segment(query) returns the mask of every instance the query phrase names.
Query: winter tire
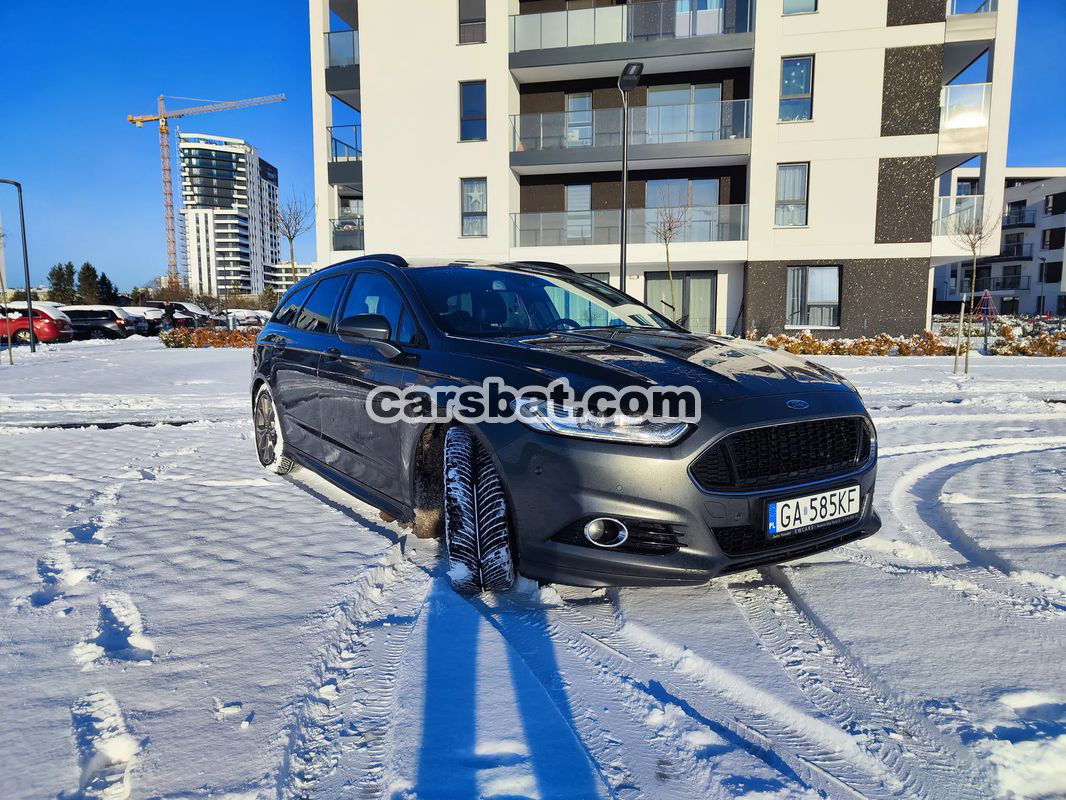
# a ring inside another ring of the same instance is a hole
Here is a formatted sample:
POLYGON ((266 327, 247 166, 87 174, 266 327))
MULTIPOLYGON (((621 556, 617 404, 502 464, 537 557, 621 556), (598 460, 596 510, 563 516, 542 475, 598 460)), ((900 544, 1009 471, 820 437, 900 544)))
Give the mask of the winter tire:
POLYGON ((294 463, 284 455, 284 441, 280 423, 277 417, 272 396, 267 384, 263 384, 256 395, 253 410, 253 422, 257 455, 262 466, 275 474, 284 475, 293 469, 294 463))
POLYGON ((444 494, 445 534, 450 565, 449 575, 456 591, 463 594, 475 594, 482 591, 499 592, 510 588, 515 578, 514 563, 511 550, 507 502, 502 482, 488 449, 479 443, 470 431, 461 427, 451 427, 446 434, 444 449, 444 494))

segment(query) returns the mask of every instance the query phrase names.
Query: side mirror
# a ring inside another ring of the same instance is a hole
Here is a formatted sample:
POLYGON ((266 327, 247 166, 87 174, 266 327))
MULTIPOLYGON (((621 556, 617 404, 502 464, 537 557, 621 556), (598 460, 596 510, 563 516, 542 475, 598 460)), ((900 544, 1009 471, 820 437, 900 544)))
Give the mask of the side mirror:
POLYGON ((337 327, 337 334, 344 342, 364 344, 368 343, 388 358, 393 358, 400 354, 400 350, 388 341, 392 334, 391 325, 384 315, 368 313, 347 317, 341 320, 337 327))

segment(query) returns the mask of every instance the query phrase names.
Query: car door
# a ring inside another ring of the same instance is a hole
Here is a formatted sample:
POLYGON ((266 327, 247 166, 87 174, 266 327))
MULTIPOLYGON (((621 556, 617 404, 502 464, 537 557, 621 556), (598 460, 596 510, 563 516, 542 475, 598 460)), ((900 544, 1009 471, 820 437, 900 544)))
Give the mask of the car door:
POLYGON ((310 408, 316 397, 316 375, 318 351, 306 351, 307 339, 298 335, 295 326, 305 302, 316 284, 307 284, 292 291, 284 298, 268 332, 261 340, 266 352, 264 362, 269 364, 268 375, 284 440, 289 447, 313 455, 317 446, 317 431, 310 408))
POLYGON ((385 356, 369 343, 344 342, 334 332, 330 337, 330 345, 321 358, 319 369, 323 459, 326 463, 356 481, 388 497, 402 502, 406 493, 402 476, 406 474, 401 467, 401 423, 379 423, 370 419, 365 404, 368 393, 376 386, 387 385, 402 387, 408 383, 412 373, 406 366, 408 349, 419 346, 421 338, 405 298, 390 278, 382 272, 367 270, 358 272, 337 314, 338 321, 357 314, 376 313, 387 317, 393 332, 389 341, 404 352, 394 358, 385 356))

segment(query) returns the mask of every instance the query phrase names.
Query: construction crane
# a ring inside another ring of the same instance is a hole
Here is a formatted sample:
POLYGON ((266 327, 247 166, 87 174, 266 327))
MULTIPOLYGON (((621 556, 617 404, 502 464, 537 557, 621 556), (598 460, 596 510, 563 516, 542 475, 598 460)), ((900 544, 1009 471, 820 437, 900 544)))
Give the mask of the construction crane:
POLYGON ((216 112, 234 110, 280 102, 287 98, 284 94, 273 95, 228 102, 216 102, 206 105, 170 110, 166 109, 163 95, 158 96, 158 109, 156 114, 138 116, 128 115, 128 121, 140 129, 147 122, 159 122, 159 137, 168 263, 168 284, 176 287, 178 280, 177 252, 174 223, 174 205, 170 151, 170 130, 167 120, 216 112))

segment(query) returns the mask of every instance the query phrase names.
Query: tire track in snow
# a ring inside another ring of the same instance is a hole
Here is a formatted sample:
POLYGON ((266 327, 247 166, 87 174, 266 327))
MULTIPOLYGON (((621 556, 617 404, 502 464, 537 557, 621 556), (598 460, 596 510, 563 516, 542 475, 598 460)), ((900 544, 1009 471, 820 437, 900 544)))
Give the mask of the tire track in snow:
POLYGON ((550 617, 559 625, 584 638, 597 649, 597 658, 607 670, 661 702, 681 709, 687 716, 739 746, 784 776, 799 780, 828 797, 902 796, 903 786, 889 767, 865 751, 853 737, 819 718, 804 713, 766 691, 753 686, 741 676, 637 624, 620 620, 620 625, 606 625, 569 605, 551 610, 550 617))
POLYGON ((572 729, 612 797, 630 800, 647 797, 684 800, 693 797, 720 798, 735 796, 721 782, 708 748, 726 743, 721 735, 660 699, 631 679, 624 669, 602 657, 602 648, 595 640, 564 625, 555 624, 550 620, 555 607, 539 605, 534 609, 521 602, 524 598, 504 597, 491 606, 480 598, 470 601, 515 652, 543 688, 572 729), (557 642, 550 665, 545 663, 544 648, 547 641, 557 642))
POLYGON ((862 747, 891 768, 902 784, 901 796, 912 798, 950 798, 978 800, 995 795, 994 783, 973 757, 958 744, 943 736, 934 726, 900 702, 859 664, 800 598, 779 568, 760 569, 761 579, 730 581, 727 589, 760 640, 806 697, 860 743, 862 747))
POLYGON ((336 771, 343 757, 345 774, 354 775, 360 796, 379 797, 387 784, 386 763, 392 742, 392 711, 398 675, 406 645, 425 604, 432 581, 425 570, 404 555, 401 542, 388 548, 376 566, 365 569, 354 581, 348 597, 339 608, 338 630, 326 647, 315 673, 315 681, 297 701, 277 780, 277 798, 308 798, 336 771))
POLYGON ((917 448, 907 446, 887 451, 885 455, 917 454, 932 450, 949 452, 903 471, 893 486, 889 501, 894 516, 916 543, 871 540, 859 545, 846 545, 836 550, 848 560, 889 574, 919 576, 934 586, 957 594, 966 601, 982 609, 1016 619, 1045 622, 1066 622, 1066 598, 1037 576, 1035 581, 1019 573, 1005 560, 981 546, 961 528, 944 508, 940 500, 941 489, 956 468, 989 459, 1024 453, 1062 450, 1066 445, 1066 436, 962 441, 917 448), (878 550, 889 552, 892 558, 878 557, 878 550))

